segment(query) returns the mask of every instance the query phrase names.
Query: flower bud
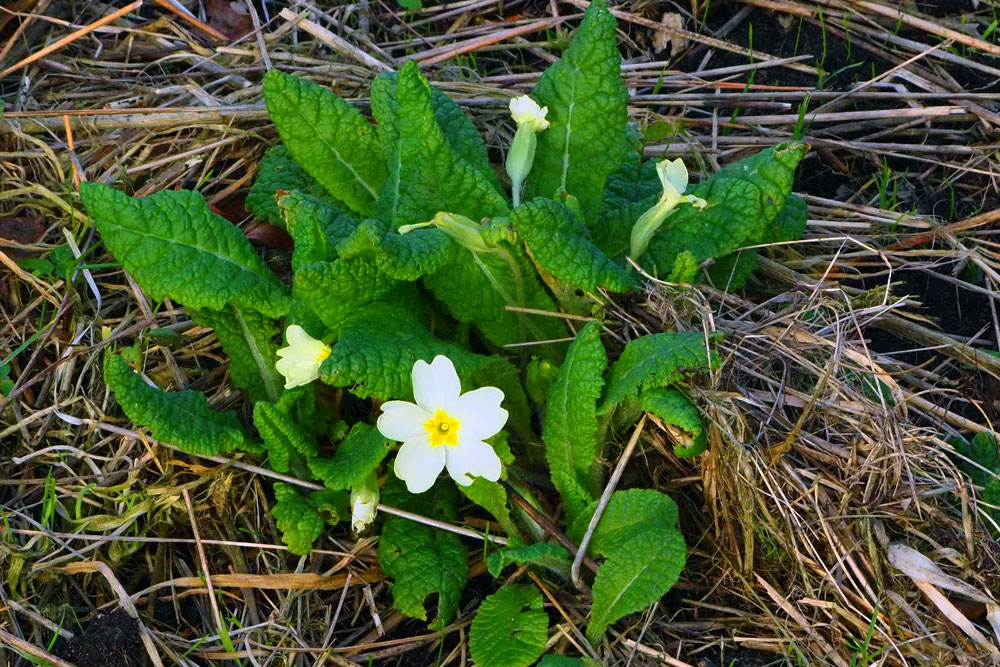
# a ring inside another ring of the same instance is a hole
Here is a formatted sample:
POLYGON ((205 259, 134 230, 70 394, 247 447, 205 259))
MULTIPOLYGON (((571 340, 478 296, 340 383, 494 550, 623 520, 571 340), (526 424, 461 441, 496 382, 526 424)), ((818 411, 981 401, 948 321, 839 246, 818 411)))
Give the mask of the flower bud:
POLYGON ((352 516, 352 530, 355 535, 359 535, 374 521, 380 498, 376 475, 373 471, 360 485, 351 488, 350 501, 352 516))
POLYGON ((510 112, 518 126, 508 154, 505 166, 508 175, 511 179, 513 202, 516 208, 520 203, 522 185, 533 165, 537 143, 536 133, 546 130, 550 125, 546 119, 547 107, 541 107, 527 95, 510 100, 510 112))
POLYGON ((461 245, 473 251, 484 251, 489 249, 481 233, 479 224, 462 215, 442 211, 437 213, 431 221, 401 226, 398 230, 400 234, 406 234, 416 229, 433 225, 439 228, 461 245))

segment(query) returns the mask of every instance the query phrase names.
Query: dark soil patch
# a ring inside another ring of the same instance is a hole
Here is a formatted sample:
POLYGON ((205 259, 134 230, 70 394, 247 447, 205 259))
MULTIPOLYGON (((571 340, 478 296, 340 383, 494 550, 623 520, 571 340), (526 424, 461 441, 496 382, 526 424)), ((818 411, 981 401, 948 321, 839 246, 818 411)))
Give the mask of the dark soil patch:
POLYGON ((55 646, 55 654, 64 659, 74 663, 79 667, 138 667, 146 664, 146 653, 141 642, 138 622, 127 614, 124 609, 119 608, 109 614, 99 615, 90 622, 84 633, 55 646))
POLYGON ((688 656, 687 661, 699 667, 760 667, 780 666, 792 664, 783 656, 757 650, 730 647, 723 649, 713 647, 707 651, 701 651, 695 656, 688 656))

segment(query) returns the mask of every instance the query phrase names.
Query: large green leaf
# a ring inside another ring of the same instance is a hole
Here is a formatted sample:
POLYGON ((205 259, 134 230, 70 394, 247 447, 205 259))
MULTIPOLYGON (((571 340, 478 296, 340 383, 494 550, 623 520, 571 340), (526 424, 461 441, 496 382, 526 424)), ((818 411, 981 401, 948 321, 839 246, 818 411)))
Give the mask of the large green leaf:
POLYGON ((512 212, 510 219, 519 236, 528 246, 537 262, 556 278, 574 287, 593 292, 599 287, 618 292, 627 291, 636 285, 622 267, 614 262, 591 242, 589 234, 584 224, 565 204, 549 199, 537 198, 519 207, 512 212))
POLYGON ((261 401, 255 404, 253 414, 254 424, 263 440, 269 455, 269 465, 275 471, 284 473, 289 471, 291 459, 297 454, 303 457, 314 457, 319 451, 315 438, 299 423, 278 404, 261 401))
POLYGON ((346 260, 339 258, 331 262, 318 262, 299 267, 293 277, 293 295, 296 301, 307 305, 330 331, 336 333, 342 330, 349 318, 365 307, 385 297, 398 283, 379 271, 372 260, 358 258, 346 260))
POLYGON ((86 182, 80 186, 81 198, 97 225, 105 244, 141 287, 155 299, 172 298, 186 306, 220 311, 230 304, 276 318, 286 314, 289 306, 287 290, 258 256, 243 234, 227 220, 212 212, 202 196, 197 192, 178 190, 162 191, 145 198, 134 198, 102 184, 86 182))
POLYGON ((313 83, 272 69, 265 76, 263 89, 268 113, 289 152, 298 164, 332 196, 360 215, 368 215, 387 176, 385 158, 374 128, 359 112, 332 92, 313 83))
POLYGON ((607 358, 600 337, 600 323, 594 322, 584 327, 570 346, 547 398, 542 437, 553 482, 563 497, 568 517, 572 520, 583 510, 589 498, 580 491, 589 487, 590 473, 600 450, 597 441, 598 423, 596 409, 603 384, 602 378, 607 364, 607 358))
POLYGON ((400 72, 396 81, 394 101, 385 100, 385 96, 391 93, 391 84, 383 84, 378 93, 382 101, 373 104, 373 112, 378 120, 383 144, 387 146, 389 173, 385 188, 381 191, 377 206, 377 216, 395 226, 428 221, 439 211, 461 214, 474 220, 505 214, 509 209, 505 199, 486 176, 460 156, 442 132, 434 113, 431 86, 422 75, 414 61, 409 61, 400 72))
POLYGON ((606 384, 604 398, 599 410, 599 414, 607 414, 627 396, 635 396, 641 388, 665 387, 683 379, 685 372, 707 368, 716 360, 709 353, 703 332, 668 332, 641 336, 629 342, 619 358, 612 367, 606 384))
POLYGON ((138 425, 149 428, 154 438, 195 454, 210 456, 234 450, 256 450, 260 448, 252 443, 242 429, 235 412, 221 413, 213 411, 203 393, 191 390, 167 392, 148 385, 117 355, 110 354, 105 357, 104 379, 128 418, 138 425))
POLYGON ((528 667, 543 653, 548 635, 548 617, 544 611, 542 596, 536 586, 522 585, 507 585, 483 600, 472 623, 470 631, 470 653, 475 663, 484 667, 528 667))
MULTIPOLYGON (((378 553, 379 566, 385 575, 393 580, 390 584, 394 608, 407 616, 427 620, 425 605, 431 596, 435 596, 437 603, 434 612, 434 619, 429 625, 432 630, 440 630, 452 620, 457 612, 459 597, 464 588, 468 569, 468 554, 456 534, 398 517, 392 516, 385 521, 379 542, 378 553)), ((440 482, 427 492, 417 495, 393 491, 399 486, 393 479, 383 492, 384 502, 442 520, 453 520, 457 512, 457 493, 453 484, 440 482)))
POLYGON ((279 398, 284 380, 276 371, 275 364, 277 347, 273 341, 280 332, 276 321, 257 312, 243 310, 231 305, 220 311, 208 309, 197 310, 189 309, 189 313, 195 322, 213 329, 229 361, 230 375, 235 385, 246 390, 252 401, 268 400, 275 401, 279 398))
POLYGON ((561 192, 568 192, 579 200, 589 224, 597 220, 601 210, 602 195, 608 176, 625 158, 630 147, 626 134, 628 93, 620 77, 620 58, 615 37, 616 23, 604 0, 591 2, 585 17, 571 43, 559 62, 552 64, 543 74, 531 95, 540 105, 548 108, 549 129, 540 133, 534 163, 526 184, 526 197, 554 197, 561 192))

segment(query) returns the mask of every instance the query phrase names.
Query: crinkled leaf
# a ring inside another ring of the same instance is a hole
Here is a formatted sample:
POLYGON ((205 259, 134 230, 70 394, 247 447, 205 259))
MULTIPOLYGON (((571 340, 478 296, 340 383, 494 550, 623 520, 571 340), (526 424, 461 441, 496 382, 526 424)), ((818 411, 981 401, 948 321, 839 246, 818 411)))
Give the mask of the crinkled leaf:
POLYGON ((670 430, 674 439, 673 450, 679 458, 690 458, 698 455, 705 451, 707 444, 707 439, 702 425, 700 413, 697 408, 682 392, 672 388, 653 388, 641 392, 642 409, 658 417, 670 430))
POLYGON ((278 190, 291 191, 296 190, 321 198, 325 193, 322 187, 297 164, 284 146, 280 144, 269 149, 260 161, 254 183, 247 195, 245 203, 247 209, 257 217, 284 229, 285 221, 278 208, 275 196, 278 190))
POLYGON ((550 127, 539 134, 535 159, 526 184, 526 197, 553 197, 562 190, 579 198, 588 223, 593 224, 600 214, 602 197, 608 175, 625 159, 631 143, 626 135, 628 93, 620 77, 620 57, 615 36, 616 22, 603 0, 590 3, 585 17, 571 43, 559 62, 552 64, 543 74, 531 95, 539 105, 547 107, 550 127))
POLYGON ((636 285, 622 267, 611 260, 591 242, 585 225, 567 206, 550 199, 537 198, 515 209, 509 217, 520 238, 527 244, 538 263, 556 278, 586 291, 594 292, 599 287, 619 292, 631 289, 636 285))
POLYGON ((332 92, 313 83, 272 69, 265 76, 263 90, 268 113, 289 152, 298 164, 332 196, 346 205, 350 210, 362 215, 368 215, 387 176, 384 156, 374 128, 359 112, 332 92))
POLYGON ((387 146, 389 173, 385 188, 381 190, 376 209, 379 217, 395 226, 430 220, 439 210, 460 214, 475 220, 505 214, 509 208, 504 198, 484 174, 471 165, 458 154, 443 133, 434 114, 432 88, 413 61, 409 61, 398 74, 393 99, 386 99, 393 87, 387 82, 373 88, 373 97, 378 90, 379 102, 373 101, 373 112, 379 121, 382 143, 387 146))
POLYGON ((721 290, 732 291, 741 289, 758 266, 758 257, 756 249, 742 249, 724 256, 719 259, 708 268, 707 272, 710 283, 721 290))
MULTIPOLYGON (((471 120, 451 98, 435 87, 431 86, 430 102, 434 117, 444 137, 457 155, 482 174, 499 190, 499 181, 490 164, 483 139, 471 120)), ((399 107, 396 97, 397 72, 387 72, 379 75, 372 84, 371 93, 372 114, 379 120, 380 136, 387 154, 391 153, 398 135, 399 107)))
POLYGON ((673 269, 667 279, 668 282, 685 284, 692 283, 697 275, 698 264, 693 255, 688 251, 683 251, 676 257, 673 269))
MULTIPOLYGON (((296 191, 280 196, 277 205, 285 221, 286 227, 291 230, 303 229, 303 236, 308 229, 309 235, 317 224, 325 232, 327 252, 331 251, 339 243, 351 235, 361 222, 343 213, 334 206, 313 196, 296 191)), ((321 259, 326 260, 336 258, 331 255, 321 259)), ((307 243, 310 238, 306 236, 307 243)))
MULTIPOLYGON (((716 179, 729 178, 741 180, 754 185, 759 193, 759 202, 762 208, 765 228, 774 220, 786 204, 786 200, 790 195, 796 168, 809 149, 808 145, 798 142, 786 142, 776 146, 768 148, 737 162, 723 167, 712 177, 716 179)), ((763 233, 754 236, 763 237, 763 233)))
POLYGON ((706 368, 716 361, 707 348, 704 333, 695 332, 668 332, 641 336, 629 342, 619 358, 612 367, 606 384, 604 398, 598 413, 607 414, 627 396, 634 395, 642 388, 664 387, 682 380, 685 372, 706 368))
MULTIPOLYGON (((537 278, 537 272, 521 248, 502 244, 496 252, 471 252, 460 248, 452 261, 434 273, 425 276, 424 283, 458 321, 475 325, 488 341, 498 346, 519 342, 552 340, 566 336, 565 326, 555 318, 530 315, 506 310, 506 306, 517 306, 553 312, 557 310, 555 304, 537 278)), ((536 352, 554 357, 552 346, 541 346, 536 352)))
POLYGON ((808 216, 807 206, 804 200, 797 195, 791 194, 785 200, 784 206, 780 210, 770 225, 765 231, 760 243, 776 243, 794 241, 800 239, 806 228, 808 216))
POLYGON ((512 564, 521 565, 527 563, 539 565, 560 572, 569 572, 570 562, 569 552, 563 547, 559 545, 540 542, 534 544, 518 547, 498 549, 487 557, 487 569, 494 578, 498 578, 505 567, 512 564))
POLYGON ((294 486, 277 481, 274 486, 276 501, 271 510, 278 528, 282 533, 282 540, 288 547, 290 552, 296 555, 305 555, 309 553, 313 543, 321 534, 325 524, 324 520, 319 514, 315 505, 294 486))
POLYGON ((581 504, 580 490, 588 488, 591 469, 598 455, 596 408, 603 384, 602 377, 607 365, 607 358, 600 337, 600 323, 592 322, 582 329, 570 346, 547 398, 542 437, 553 483, 562 495, 568 516, 572 521, 586 506, 581 504))
MULTIPOLYGON (((662 528, 675 528, 679 515, 677 505, 670 497, 651 489, 632 489, 614 492, 591 539, 589 550, 593 554, 607 555, 613 551, 616 545, 624 542, 630 535, 653 531, 662 528)), ((567 532, 568 537, 577 542, 583 537, 597 507, 597 502, 593 501, 585 511, 573 521, 567 532)))
POLYGON ((958 438, 948 441, 958 453, 970 460, 977 465, 959 459, 959 464, 962 469, 976 484, 985 485, 991 477, 990 472, 1000 475, 1000 455, 997 448, 997 440, 991 432, 981 432, 976 434, 970 442, 958 438))
POLYGON ((683 569, 686 559, 686 547, 681 533, 674 529, 662 529, 637 534, 616 545, 598 571, 593 584, 593 603, 587 635, 591 642, 597 644, 608 625, 628 614, 641 610, 656 602, 673 587, 683 569))
POLYGON ((346 260, 339 258, 331 262, 319 262, 300 267, 293 276, 293 299, 307 305, 327 328, 335 333, 340 332, 349 318, 363 308, 387 295, 398 283, 379 271, 372 260, 358 258, 346 260))
POLYGON ((254 425, 263 440, 269 455, 268 461, 271 468, 280 473, 288 472, 290 460, 296 453, 304 457, 317 456, 318 448, 315 438, 297 421, 277 404, 260 401, 254 405, 253 416, 254 425))
POLYGON ((535 585, 506 585, 483 600, 472 622, 470 632, 470 652, 474 662, 483 667, 529 667, 543 652, 548 638, 548 615, 544 612, 542 595, 535 585))
POLYGON ((106 245, 141 287, 155 299, 172 298, 189 307, 222 310, 230 304, 276 318, 287 313, 289 305, 287 290, 260 258, 240 230, 212 211, 199 193, 181 190, 167 190, 142 198, 133 198, 101 183, 81 183, 80 193, 87 210, 94 219, 106 245))
MULTIPOLYGON (((468 555, 458 536, 453 533, 434 528, 399 517, 390 516, 384 524, 379 543, 378 554, 379 566, 385 575, 393 580, 390 584, 394 608, 407 616, 427 620, 426 604, 430 596, 436 596, 434 619, 429 625, 432 630, 441 629, 454 618, 458 607, 459 596, 464 588, 468 569, 468 555)), ((410 507, 402 507, 442 520, 454 519, 457 494, 453 485, 440 482, 427 492, 418 495, 410 494, 410 507)), ((387 503, 395 502, 388 484, 385 495, 387 503)))
POLYGON ((255 451, 259 448, 252 443, 242 429, 236 414, 232 412, 220 413, 212 409, 203 393, 192 390, 169 392, 148 385, 118 355, 106 355, 104 367, 104 379, 128 418, 137 425, 149 428, 154 438, 194 454, 209 456, 235 450, 255 451))
POLYGON ((419 229, 404 235, 388 230, 386 223, 376 220, 366 220, 355 230, 354 234, 337 245, 337 250, 342 258, 364 257, 373 259, 378 270, 387 276, 398 280, 413 281, 426 274, 433 273, 452 261, 458 248, 452 240, 441 230, 432 228, 419 229))
POLYGON ((198 324, 212 328, 229 360, 230 375, 235 385, 246 390, 252 401, 268 400, 275 401, 280 397, 283 380, 276 370, 275 365, 277 346, 272 342, 279 332, 277 321, 256 312, 243 310, 230 305, 225 310, 219 311, 208 309, 194 310, 189 308, 189 313, 198 324))
POLYGON ((627 158, 609 174, 603 195, 604 209, 608 211, 624 208, 634 203, 643 202, 650 198, 658 198, 662 192, 662 185, 656 169, 657 160, 653 159, 642 162, 639 150, 627 152, 627 158))
POLYGON ((372 472, 377 469, 380 463, 390 451, 389 443, 374 426, 359 422, 352 427, 348 435, 338 446, 332 458, 314 458, 309 460, 308 464, 311 471, 329 489, 349 489, 359 484, 372 472))

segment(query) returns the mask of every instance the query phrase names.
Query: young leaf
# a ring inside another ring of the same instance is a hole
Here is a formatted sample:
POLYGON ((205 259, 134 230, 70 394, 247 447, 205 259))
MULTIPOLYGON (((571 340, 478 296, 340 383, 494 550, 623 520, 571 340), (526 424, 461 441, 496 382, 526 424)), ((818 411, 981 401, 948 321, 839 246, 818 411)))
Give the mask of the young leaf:
POLYGON ((245 310, 252 310, 273 318, 286 315, 289 305, 288 291, 258 256, 243 234, 227 220, 212 212, 202 196, 197 192, 178 190, 162 191, 147 197, 137 199, 102 184, 86 182, 80 186, 81 198, 97 225, 105 244, 144 290, 157 301, 169 297, 193 308, 207 308, 219 311, 231 303, 245 310))
POLYGON ((283 380, 275 368, 277 346, 272 342, 279 332, 276 321, 253 311, 247 311, 231 305, 220 311, 205 309, 188 311, 194 321, 201 325, 212 328, 229 360, 230 375, 235 385, 246 390, 253 402, 263 400, 276 401, 281 395, 283 380))
MULTIPOLYGON (((436 595, 437 601, 434 620, 428 626, 433 630, 439 630, 446 626, 455 616, 468 571, 468 555, 458 536, 453 533, 434 528, 399 517, 389 517, 383 526, 378 549, 379 568, 394 581, 390 584, 394 608, 407 616, 427 621, 425 605, 429 596, 436 595)), ((456 513, 457 495, 453 485, 439 482, 429 491, 419 495, 410 494, 409 507, 393 500, 392 487, 388 484, 383 494, 387 502, 444 520, 453 519, 456 513)))
POLYGON ((262 401, 255 404, 253 412, 254 425, 263 440, 269 455, 269 465, 275 471, 284 473, 289 471, 289 462, 296 453, 307 458, 317 456, 318 446, 314 438, 279 405, 262 401))
POLYGON ((508 536, 518 536, 520 531, 511 516, 507 501, 507 494, 505 488, 497 482, 480 477, 475 477, 471 485, 458 487, 471 501, 490 512, 500 525, 506 532, 508 536))
POLYGON ((707 440, 697 407, 681 392, 672 388, 645 389, 641 393, 642 410, 658 417, 670 429, 675 440, 673 447, 674 453, 680 458, 690 458, 705 452, 707 440))
POLYGON ((505 567, 512 564, 521 565, 525 563, 536 564, 556 571, 569 573, 570 559, 568 551, 563 546, 540 542, 520 547, 498 549, 487 557, 487 569, 494 578, 498 578, 505 567))
POLYGON ((628 93, 620 77, 620 59, 615 38, 616 22, 602 0, 592 2, 571 44, 560 61, 550 66, 543 74, 531 95, 538 104, 547 107, 550 128, 539 134, 534 164, 526 185, 526 199, 538 196, 553 198, 560 192, 568 192, 579 199, 588 223, 592 224, 600 214, 602 195, 608 176, 626 157, 629 145, 626 135, 628 93))
MULTIPOLYGON (((431 85, 430 102, 433 115, 444 137, 457 155, 489 180, 498 191, 500 188, 499 181, 489 162, 485 145, 479 132, 470 119, 452 99, 435 87, 431 85)), ((387 154, 391 154, 395 141, 398 136, 399 106, 396 97, 398 74, 394 72, 379 74, 371 86, 371 102, 373 114, 379 121, 379 133, 387 154)))
POLYGON ((597 643, 609 624, 630 613, 641 610, 658 601, 676 582, 683 568, 686 558, 686 547, 681 533, 675 529, 663 529, 637 534, 618 544, 606 554, 607 558, 598 570, 593 587, 593 605, 587 635, 591 642, 597 643))
POLYGON ((548 634, 548 615, 544 612, 542 595, 535 586, 523 585, 507 585, 483 600, 472 623, 470 631, 470 652, 474 662, 483 667, 527 667, 535 662, 544 650, 548 634))
POLYGON ((244 434, 235 412, 218 413, 211 408, 203 393, 191 390, 176 392, 166 392, 148 385, 118 355, 106 355, 104 367, 104 379, 128 418, 137 425, 149 428, 154 438, 195 454, 210 456, 234 450, 255 450, 259 448, 244 434))
POLYGON ((439 211, 461 214, 474 220, 505 214, 509 208, 504 198, 484 175, 459 156, 443 134, 433 113, 431 88, 414 61, 410 61, 400 70, 396 83, 395 104, 387 103, 372 108, 381 125, 387 126, 382 133, 383 143, 389 143, 389 173, 386 186, 381 192, 377 206, 378 216, 394 226, 428 221, 439 211))
POLYGON ((285 228, 285 220, 278 208, 276 200, 277 190, 289 191, 296 190, 321 198, 326 194, 323 188, 296 163, 286 148, 281 144, 269 149, 260 161, 254 183, 246 197, 245 207, 257 217, 281 228, 285 228))
POLYGON ((603 401, 597 413, 606 415, 627 396, 634 395, 642 388, 664 387, 682 380, 686 371, 709 367, 717 361, 706 347, 704 333, 694 332, 668 332, 642 336, 629 342, 619 358, 612 367, 607 382, 603 401))
POLYGON ((291 553, 297 555, 305 555, 309 553, 313 543, 321 534, 325 524, 339 522, 342 508, 334 512, 346 497, 340 498, 324 492, 316 492, 307 497, 302 495, 296 487, 282 482, 276 482, 274 486, 276 502, 271 511, 282 534, 282 540, 288 547, 291 553), (321 513, 333 514, 330 520, 325 520, 321 513))
POLYGON ((591 242, 585 225, 567 206, 551 199, 538 198, 520 206, 512 212, 510 219, 519 236, 528 246, 537 262, 557 279, 589 292, 594 292, 599 287, 618 292, 628 291, 636 285, 622 267, 612 261, 591 242))
MULTIPOLYGON (((343 240, 349 237, 361 222, 343 213, 330 203, 301 192, 293 191, 279 197, 277 203, 279 210, 285 221, 286 227, 290 230, 312 230, 316 225, 325 232, 327 252, 343 240)), ((333 260, 335 256, 325 256, 322 260, 333 260)))
MULTIPOLYGON (((596 644, 608 625, 625 615, 642 609, 655 602, 673 586, 682 571, 686 558, 686 547, 682 535, 676 528, 678 511, 673 499, 654 490, 634 489, 614 492, 592 536, 589 551, 607 558, 597 572, 593 588, 594 601, 587 633, 590 640, 596 644)), ((570 538, 578 541, 586 529, 596 508, 596 502, 572 524, 570 538)))
POLYGON ((330 489, 348 489, 361 483, 381 462, 390 451, 389 443, 376 428, 368 424, 358 422, 353 427, 345 439, 341 442, 332 458, 314 458, 307 461, 311 472, 330 489))
POLYGON ((568 516, 572 520, 583 510, 590 498, 585 496, 581 499, 581 490, 588 489, 591 469, 598 455, 596 406, 603 385, 602 377, 607 365, 607 358, 600 337, 600 323, 592 322, 582 329, 570 346, 547 398, 542 436, 553 482, 563 498, 568 516))
POLYGON ((373 127, 357 110, 333 93, 313 83, 272 69, 265 76, 263 89, 268 113, 290 154, 329 194, 345 204, 350 210, 361 215, 368 215, 386 179, 385 158, 373 127))

